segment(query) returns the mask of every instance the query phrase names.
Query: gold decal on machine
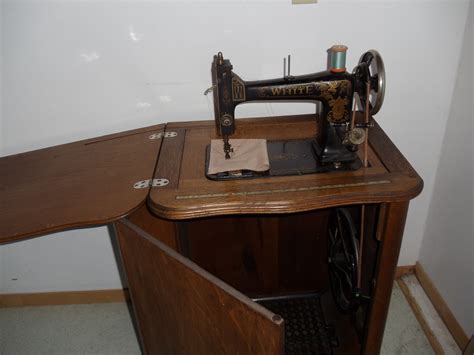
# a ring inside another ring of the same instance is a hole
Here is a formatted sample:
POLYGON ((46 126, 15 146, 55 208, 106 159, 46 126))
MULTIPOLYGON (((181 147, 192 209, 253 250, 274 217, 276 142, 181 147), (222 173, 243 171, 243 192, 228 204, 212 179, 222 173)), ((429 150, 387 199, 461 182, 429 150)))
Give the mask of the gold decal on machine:
POLYGON ((331 118, 336 122, 338 122, 344 120, 348 113, 346 109, 348 102, 347 98, 342 98, 340 97, 335 99, 329 100, 329 102, 331 109, 330 114, 332 114, 330 118, 331 118))
POLYGON ((271 90, 272 96, 288 96, 305 95, 312 94, 314 89, 312 85, 298 85, 294 86, 288 86, 272 87, 271 90))
POLYGON ((239 78, 235 76, 232 79, 232 98, 234 102, 237 101, 246 101, 245 88, 243 81, 239 78))
POLYGON ((321 92, 321 97, 327 101, 329 105, 329 110, 327 113, 327 120, 332 123, 345 121, 349 119, 349 109, 348 111, 349 100, 341 94, 350 92, 352 86, 350 81, 345 80, 341 81, 336 81, 321 83, 319 84, 319 88, 321 92))

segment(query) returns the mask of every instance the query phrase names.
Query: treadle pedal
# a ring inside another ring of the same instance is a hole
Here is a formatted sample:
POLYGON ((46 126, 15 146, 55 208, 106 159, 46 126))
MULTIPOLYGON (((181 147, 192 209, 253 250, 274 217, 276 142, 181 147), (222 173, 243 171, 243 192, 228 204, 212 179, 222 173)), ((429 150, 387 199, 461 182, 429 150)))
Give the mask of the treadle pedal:
POLYGON ((285 350, 286 354, 332 354, 332 348, 339 346, 339 341, 336 336, 334 327, 325 323, 320 301, 320 294, 311 294, 295 295, 280 297, 266 298, 254 300, 266 308, 279 315, 285 320, 285 350))

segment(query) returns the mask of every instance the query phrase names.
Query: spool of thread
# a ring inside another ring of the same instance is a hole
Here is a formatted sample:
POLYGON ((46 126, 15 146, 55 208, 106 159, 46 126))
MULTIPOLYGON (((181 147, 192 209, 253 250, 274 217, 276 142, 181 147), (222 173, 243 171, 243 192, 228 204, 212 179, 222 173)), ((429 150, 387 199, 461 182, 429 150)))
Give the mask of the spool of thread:
POLYGON ((346 54, 348 47, 343 45, 333 45, 328 51, 328 56, 329 56, 328 60, 329 64, 329 70, 334 73, 341 73, 346 71, 346 54))

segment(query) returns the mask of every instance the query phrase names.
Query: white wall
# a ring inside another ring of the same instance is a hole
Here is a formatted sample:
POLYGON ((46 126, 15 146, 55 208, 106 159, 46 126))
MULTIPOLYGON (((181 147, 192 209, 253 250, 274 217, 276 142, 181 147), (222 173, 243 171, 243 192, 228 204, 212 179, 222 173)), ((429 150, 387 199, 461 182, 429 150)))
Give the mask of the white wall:
MULTIPOLYGON (((387 74, 387 87, 385 103, 377 119, 425 180, 425 191, 411 206, 399 264, 414 264, 417 259, 422 238, 450 105, 466 15, 467 1, 383 1, 377 2, 321 0, 319 4, 292 6, 290 0, 251 2, 205 1, 163 2, 94 2, 4 1, 2 29, 3 62, 2 66, 4 155, 152 124, 181 120, 212 119, 212 102, 201 94, 210 84, 210 64, 214 53, 221 51, 232 60, 235 69, 245 80, 282 76, 282 57, 292 53, 292 73, 296 75, 325 69, 326 49, 336 42, 349 45, 348 67, 352 69, 365 49, 377 48, 384 58, 387 74)), ((37 291, 78 288, 89 289, 97 288, 97 280, 102 279, 104 287, 119 287, 116 267, 110 260, 105 265, 97 264, 95 272, 74 272, 85 256, 112 258, 105 229, 87 231, 59 233, 54 236, 0 247, 4 282, 0 286, 0 292, 37 291), (47 263, 61 266, 64 273, 52 275, 47 263), (5 254, 16 255, 5 262, 5 254), (102 247, 95 246, 96 239, 102 241, 102 247), (66 275, 70 271, 74 277, 70 281, 66 275), (62 258, 70 262, 61 265, 62 258)), ((265 104, 239 108, 238 115, 262 115, 295 112, 294 105, 265 104)), ((298 106, 298 112, 313 110, 307 106, 298 106)))
POLYGON ((3 275, 3 288, 0 293, 20 293, 50 291, 77 290, 91 290, 121 288, 121 281, 111 241, 108 235, 107 227, 97 227, 52 234, 25 242, 8 244, 1 247, 0 264, 3 275))
POLYGON ((474 334, 474 275, 473 190, 473 168, 474 164, 473 151, 473 76, 473 26, 472 21, 474 6, 470 5, 470 17, 464 35, 463 47, 446 133, 442 142, 441 160, 437 172, 433 198, 430 205, 426 228, 420 252, 420 263, 433 281, 467 334, 474 334))
MULTIPOLYGON (((2 53, 3 49, 2 40, 3 36, 1 34, 3 31, 3 17, 2 15, 3 11, 3 7, 0 3, 0 156, 4 155, 3 154, 3 142, 4 142, 2 126, 3 124, 3 107, 2 103, 3 97, 2 91, 3 81, 3 69, 2 65, 3 57, 2 53)), ((4 273, 2 272, 3 268, 3 250, 0 246, 0 292, 2 292, 2 286, 4 283, 4 273)))
MULTIPOLYGON (((2 91, 3 81, 2 76, 3 78, 3 71, 4 70, 0 69, 0 156, 4 155, 3 154, 3 147, 4 143, 2 126, 3 124, 2 114, 3 112, 3 107, 2 103, 3 97, 2 91)), ((3 49, 2 40, 3 37, 0 33, 0 68, 2 68, 2 63, 3 59, 2 50, 3 49)), ((3 27, 2 25, 3 21, 2 10, 3 6, 0 5, 0 29, 3 33, 3 27)))

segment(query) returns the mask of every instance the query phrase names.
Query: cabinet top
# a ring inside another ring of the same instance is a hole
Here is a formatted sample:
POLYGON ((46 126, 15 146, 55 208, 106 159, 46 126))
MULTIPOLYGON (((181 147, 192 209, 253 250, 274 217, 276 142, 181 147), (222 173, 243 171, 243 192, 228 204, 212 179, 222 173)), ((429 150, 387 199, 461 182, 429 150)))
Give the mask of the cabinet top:
MULTIPOLYGON (((263 214, 290 213, 350 204, 405 201, 413 198, 421 192, 423 184, 422 180, 376 122, 369 132, 368 168, 362 168, 356 171, 342 171, 294 176, 264 177, 244 180, 216 181, 207 179, 205 175, 206 148, 211 139, 219 139, 213 121, 170 123, 165 127, 168 134, 163 140, 154 179, 166 179, 170 182, 165 186, 159 186, 152 188, 148 197, 148 206, 158 216, 170 219, 182 219, 231 214, 263 214)), ((318 133, 315 114, 267 118, 239 119, 239 128, 232 138, 263 138, 269 140, 302 139, 312 138, 318 133)))
MULTIPOLYGON (((264 177, 247 180, 215 181, 207 179, 205 175, 206 147, 212 139, 218 138, 213 120, 179 123, 169 123, 0 158, 0 243, 10 242, 69 228, 108 223, 127 216, 147 201, 149 209, 159 217, 176 220, 230 214, 262 214, 291 213, 348 204, 406 201, 420 194, 423 184, 422 180, 378 125, 370 129, 368 154, 370 167, 350 172, 335 172, 294 176, 264 177), (168 185, 160 186, 159 181, 154 188, 147 184, 154 179, 168 179, 168 185)), ((263 138, 269 140, 302 139, 314 137, 317 132, 316 116, 312 115, 301 115, 269 118, 241 119, 234 138, 263 138)))
POLYGON ((107 223, 127 215, 145 201, 150 188, 134 188, 135 183, 142 180, 151 179, 162 139, 150 139, 151 135, 163 133, 165 124, 149 127, 14 155, 0 158, 0 243, 11 242, 47 233, 75 227, 107 223))

